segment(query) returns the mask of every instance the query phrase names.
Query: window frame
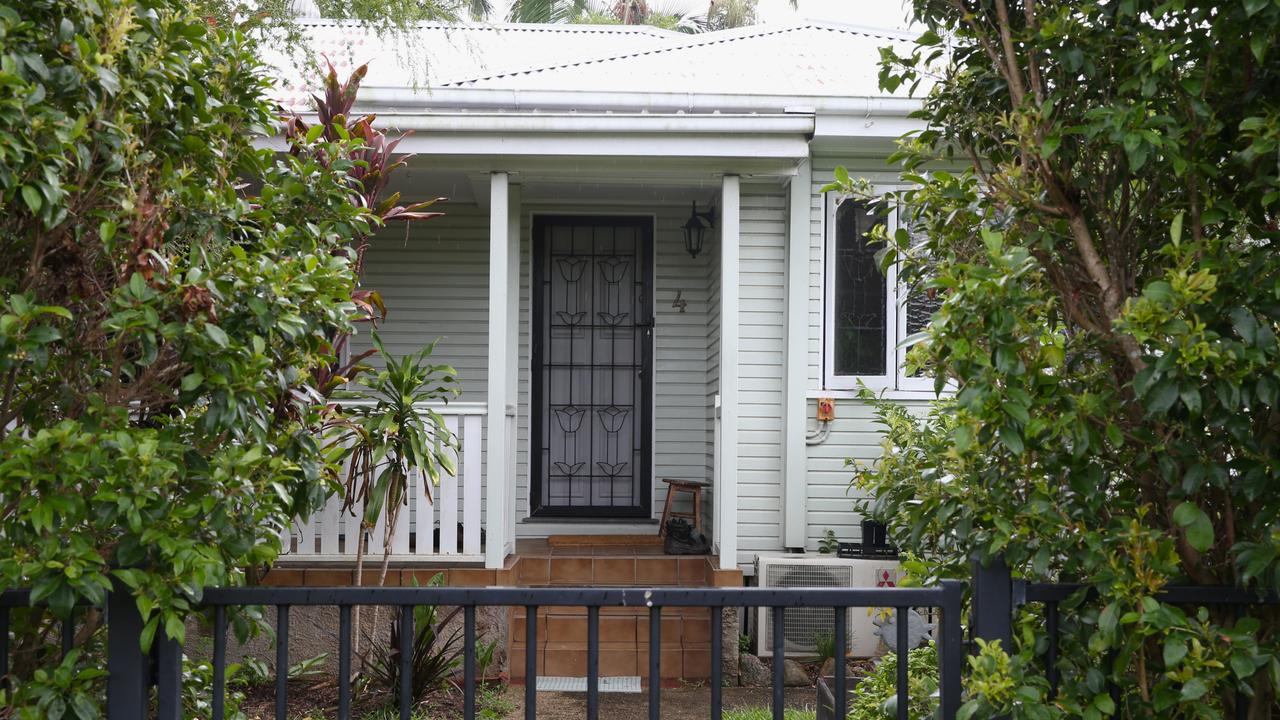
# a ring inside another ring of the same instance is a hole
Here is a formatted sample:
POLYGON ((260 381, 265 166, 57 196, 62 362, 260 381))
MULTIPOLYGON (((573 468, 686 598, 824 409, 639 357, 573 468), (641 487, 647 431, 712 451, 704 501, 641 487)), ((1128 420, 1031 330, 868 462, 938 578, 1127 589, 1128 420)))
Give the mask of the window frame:
POLYGON ((897 389, 904 391, 927 391, 932 394, 935 389, 934 377, 929 375, 914 377, 906 374, 905 356, 914 344, 906 346, 901 346, 908 336, 906 329, 908 296, 899 284, 895 292, 899 297, 899 302, 897 310, 898 340, 895 344, 896 354, 897 389))
MULTIPOLYGON (((833 390, 857 390, 859 381, 871 390, 893 390, 897 388, 897 354, 898 323, 895 318, 897 314, 897 264, 890 268, 886 278, 885 308, 886 312, 886 334, 885 373, 878 375, 836 375, 835 370, 835 337, 834 326, 836 255, 836 213, 841 203, 852 200, 852 196, 836 191, 825 192, 824 263, 823 363, 823 388, 833 390)), ((896 229, 896 218, 890 216, 886 221, 888 233, 892 234, 896 229)), ((878 194, 893 188, 875 186, 874 191, 878 194)))
MULTIPOLYGON (((908 318, 907 307, 909 296, 902 284, 898 283, 893 288, 898 300, 897 313, 898 339, 895 344, 896 356, 897 389, 901 391, 926 391, 931 394, 935 391, 935 380, 933 376, 925 375, 914 377, 906 374, 905 361, 905 354, 916 344, 902 346, 908 336, 907 329, 907 322, 908 318)), ((895 229, 902 225, 896 221, 900 212, 895 211, 895 229)), ((902 261, 898 261, 895 265, 895 278, 897 277, 896 268, 902 261)))
MULTIPOLYGON (((835 337, 834 318, 836 273, 836 213, 840 204, 853 198, 845 193, 830 191, 824 194, 825 214, 824 236, 822 344, 822 390, 827 391, 855 391, 860 384, 874 391, 898 392, 931 397, 934 393, 934 378, 930 376, 912 377, 905 374, 905 354, 911 348, 899 346, 907 336, 906 329, 908 296, 898 281, 899 263, 894 263, 886 272, 886 373, 878 375, 836 375, 835 370, 835 337)), ((894 210, 885 219, 887 233, 892 236, 900 226, 899 213, 894 210)), ((907 188, 893 183, 872 185, 873 193, 880 195, 907 188)))

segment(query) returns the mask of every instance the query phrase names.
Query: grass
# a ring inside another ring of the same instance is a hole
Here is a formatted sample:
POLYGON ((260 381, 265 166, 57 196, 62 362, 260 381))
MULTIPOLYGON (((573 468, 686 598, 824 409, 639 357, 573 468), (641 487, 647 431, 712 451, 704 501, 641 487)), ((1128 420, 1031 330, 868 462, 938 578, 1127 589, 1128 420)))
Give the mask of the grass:
MULTIPOLYGON (((772 712, 770 708, 759 707, 761 708, 743 708, 731 710, 726 710, 723 714, 723 720, 772 720, 772 712)), ((784 720, 816 720, 816 711, 789 708, 784 711, 784 720)))
POLYGON ((516 705, 504 692, 505 685, 485 685, 478 690, 477 701, 478 716, 483 720, 500 720, 514 711, 516 705))

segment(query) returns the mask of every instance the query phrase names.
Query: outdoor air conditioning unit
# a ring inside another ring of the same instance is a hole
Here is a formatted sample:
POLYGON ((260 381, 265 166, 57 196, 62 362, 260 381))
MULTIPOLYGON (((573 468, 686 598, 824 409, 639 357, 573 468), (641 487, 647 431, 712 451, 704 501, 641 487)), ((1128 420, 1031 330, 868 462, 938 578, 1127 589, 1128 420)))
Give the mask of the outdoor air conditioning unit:
MULTIPOLYGON (((880 586, 891 586, 897 581, 898 563, 892 559, 844 559, 831 556, 759 556, 757 560, 756 578, 760 587, 777 588, 872 588, 880 586)), ((784 609, 783 630, 786 656, 811 657, 816 656, 817 638, 834 632, 834 612, 832 608, 797 607, 784 609)), ((848 608, 846 647, 852 657, 869 657, 875 655, 880 639, 867 608, 848 608)), ((768 657, 773 655, 773 630, 771 608, 758 608, 758 656, 768 657)))

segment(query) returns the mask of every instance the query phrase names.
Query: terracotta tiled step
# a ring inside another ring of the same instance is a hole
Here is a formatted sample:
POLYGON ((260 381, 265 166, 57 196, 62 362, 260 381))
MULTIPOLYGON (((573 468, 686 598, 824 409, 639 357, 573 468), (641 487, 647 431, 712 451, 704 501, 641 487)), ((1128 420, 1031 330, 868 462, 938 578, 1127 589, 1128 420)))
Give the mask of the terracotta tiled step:
POLYGON ((645 587, 666 586, 707 587, 713 578, 713 570, 706 557, 700 556, 683 558, 659 556, 614 557, 610 556, 535 556, 521 557, 515 567, 516 581, 521 587, 562 586, 614 587, 645 587))
MULTIPOLYGON (((709 646, 664 646, 661 651, 660 674, 663 679, 704 679, 710 676, 711 651, 709 646)), ((585 644, 549 642, 539 647, 537 665, 539 674, 553 676, 584 677, 587 673, 587 649, 585 644)), ((649 668, 649 652, 647 647, 637 648, 631 643, 600 643, 600 675, 607 676, 647 675, 649 668)), ((517 646, 510 651, 510 677, 516 679, 525 677, 526 648, 517 646)))
MULTIPOLYGON (((676 557, 644 552, 626 553, 576 552, 570 547, 521 555, 511 571, 517 584, 523 587, 704 587, 741 585, 741 572, 717 570, 709 556, 676 557)), ((710 676, 711 609, 705 608, 673 608, 662 609, 660 673, 664 684, 681 680, 704 680, 710 676)), ((579 607, 539 607, 536 648, 538 672, 546 675, 580 677, 586 675, 587 639, 587 609, 579 607)), ((645 607, 606 607, 600 609, 600 672, 602 676, 637 675, 647 679, 649 665, 650 610, 645 607)), ((510 678, 521 683, 525 672, 527 611, 521 607, 510 610, 510 678)))
MULTIPOLYGON (((661 641, 664 646, 692 643, 710 643, 711 610, 704 608, 665 608, 662 613, 661 641)), ((646 647, 649 641, 650 623, 649 611, 645 608, 602 608, 600 615, 600 642, 632 642, 646 647)), ((538 642, 572 642, 587 643, 587 611, 582 608, 541 608, 538 612, 538 642)), ((524 646, 527 629, 527 614, 525 608, 518 608, 513 611, 510 625, 512 646, 524 646)))

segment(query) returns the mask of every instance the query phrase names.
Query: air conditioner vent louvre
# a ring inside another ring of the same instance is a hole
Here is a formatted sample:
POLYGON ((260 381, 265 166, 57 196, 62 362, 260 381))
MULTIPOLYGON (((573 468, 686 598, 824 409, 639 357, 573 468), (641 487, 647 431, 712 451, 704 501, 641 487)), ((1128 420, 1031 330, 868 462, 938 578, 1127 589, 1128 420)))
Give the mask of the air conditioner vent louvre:
MULTIPOLYGON (((896 562, 842 559, 825 556, 821 557, 758 557, 757 577, 761 587, 792 588, 875 587, 877 575, 887 568, 896 571, 896 562)), ((811 658, 817 655, 818 638, 834 633, 834 608, 805 607, 801 608, 786 608, 783 612, 783 636, 786 656, 811 658)), ((873 654, 878 643, 866 608, 849 608, 847 612, 845 645, 851 655, 864 657, 873 654)), ((757 654, 767 658, 773 656, 773 623, 770 608, 760 608, 758 618, 757 654)))

